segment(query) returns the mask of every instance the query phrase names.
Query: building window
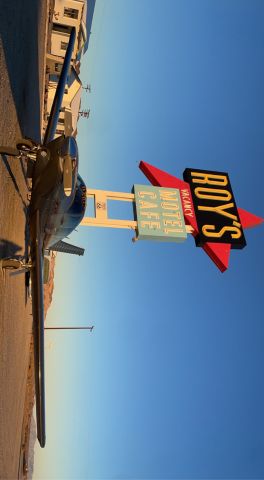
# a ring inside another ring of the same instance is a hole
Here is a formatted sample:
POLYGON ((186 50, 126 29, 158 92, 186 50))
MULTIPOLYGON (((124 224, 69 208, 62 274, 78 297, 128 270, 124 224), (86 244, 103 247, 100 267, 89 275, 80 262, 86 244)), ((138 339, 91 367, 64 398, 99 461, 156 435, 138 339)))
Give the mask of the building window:
POLYGON ((60 73, 62 69, 62 64, 59 63, 55 63, 55 68, 54 66, 55 72, 56 72, 60 73))
POLYGON ((64 118, 59 118, 58 120, 58 124, 63 124, 64 126, 64 118))
POLYGON ((58 83, 59 79, 59 76, 55 74, 51 74, 49 77, 49 80, 52 82, 58 83))
POLYGON ((78 10, 72 8, 68 8, 64 7, 64 16, 67 17, 74 19, 78 19, 78 12, 79 14, 78 10))
POLYGON ((68 44, 69 43, 61 41, 61 50, 67 50, 68 44))
POLYGON ((54 32, 56 32, 70 35, 72 27, 70 26, 62 25, 54 23, 52 28, 54 32))

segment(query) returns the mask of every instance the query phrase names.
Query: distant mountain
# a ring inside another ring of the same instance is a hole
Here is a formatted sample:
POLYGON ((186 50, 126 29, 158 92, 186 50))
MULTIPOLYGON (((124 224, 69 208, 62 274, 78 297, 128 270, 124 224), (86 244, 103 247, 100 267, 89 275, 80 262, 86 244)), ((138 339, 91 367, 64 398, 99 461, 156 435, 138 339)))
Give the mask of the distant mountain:
POLYGON ((54 287, 54 278, 55 262, 56 258, 55 255, 51 257, 50 262, 50 268, 49 281, 48 283, 44 285, 44 311, 45 319, 49 306, 51 305, 54 287))

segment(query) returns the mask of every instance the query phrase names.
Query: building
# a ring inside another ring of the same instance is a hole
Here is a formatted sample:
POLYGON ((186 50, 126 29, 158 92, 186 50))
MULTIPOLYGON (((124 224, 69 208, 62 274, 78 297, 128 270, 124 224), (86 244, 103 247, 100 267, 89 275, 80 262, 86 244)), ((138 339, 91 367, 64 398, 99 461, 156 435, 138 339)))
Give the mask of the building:
POLYGON ((76 38, 72 56, 72 65, 64 95, 62 107, 56 132, 56 136, 63 134, 76 136, 77 132, 77 123, 79 116, 81 102, 82 84, 78 74, 80 73, 81 57, 86 52, 88 47, 95 4, 95 0, 55 0, 52 18, 52 23, 50 49, 46 59, 47 71, 49 75, 48 89, 46 101, 47 103, 47 116, 46 120, 48 120, 58 81, 67 48, 72 27, 76 28, 76 38))
POLYGON ((67 47, 72 26, 76 28, 76 39, 72 56, 72 62, 75 66, 77 72, 79 72, 82 53, 85 53, 88 47, 90 33, 95 4, 95 0, 55 0, 52 21, 51 42, 50 51, 47 55, 47 69, 49 74, 55 74, 60 72, 67 47))
MULTIPOLYGON (((56 131, 56 137, 63 134, 68 135, 72 135, 76 136, 77 132, 77 123, 79 115, 81 100, 82 87, 82 83, 74 67, 71 67, 71 71, 68 77, 68 81, 66 86, 61 110, 56 131)), ((50 75, 48 95, 47 106, 48 117, 49 116, 57 85, 58 83, 59 75, 57 74, 50 75)))

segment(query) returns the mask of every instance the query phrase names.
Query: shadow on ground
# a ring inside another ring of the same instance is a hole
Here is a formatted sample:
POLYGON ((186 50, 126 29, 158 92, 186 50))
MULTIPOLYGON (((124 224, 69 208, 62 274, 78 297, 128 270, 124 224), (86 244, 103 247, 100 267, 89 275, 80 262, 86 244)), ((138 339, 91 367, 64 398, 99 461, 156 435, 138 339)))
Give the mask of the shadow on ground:
POLYGON ((0 1, 0 36, 5 57, 5 61, 21 131, 23 136, 27 136, 39 141, 40 139, 40 105, 39 82, 38 34, 40 1, 36 0, 9 0, 6 2, 0 1))
MULTIPOLYGON (((18 184, 10 166, 9 162, 6 156, 2 154, 0 157, 11 179, 15 189, 17 193, 20 198, 21 202, 23 206, 23 210, 26 217, 27 215, 27 205, 24 200, 21 194, 18 184)), ((24 174, 23 170, 22 173, 24 174)))
MULTIPOLYGON (((22 195, 18 184, 16 178, 11 169, 8 159, 5 155, 0 155, 0 159, 5 167, 11 180, 15 190, 19 197, 22 204, 22 209, 24 213, 25 217, 25 222, 24 245, 19 246, 12 242, 7 240, 0 239, 0 258, 11 257, 16 258, 20 258, 22 255, 27 261, 29 254, 29 226, 28 221, 29 209, 22 195), (20 255, 17 254, 20 249, 20 255)), ((22 173, 27 184, 26 176, 24 176, 24 168, 22 160, 21 163, 22 173)), ((15 161, 19 161, 16 158, 15 161)))
POLYGON ((17 244, 11 241, 3 239, 0 238, 0 258, 6 258, 10 257, 15 258, 20 258, 21 256, 21 250, 23 250, 23 246, 17 244), (20 254, 17 253, 20 252, 20 254))

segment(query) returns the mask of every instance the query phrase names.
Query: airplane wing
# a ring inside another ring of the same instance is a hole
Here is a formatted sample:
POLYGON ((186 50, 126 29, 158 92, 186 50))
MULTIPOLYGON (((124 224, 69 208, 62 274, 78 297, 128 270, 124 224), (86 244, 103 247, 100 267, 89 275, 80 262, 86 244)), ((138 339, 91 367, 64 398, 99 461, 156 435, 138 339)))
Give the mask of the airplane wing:
POLYGON ((44 360, 44 304, 43 281, 43 240, 41 237, 39 209, 37 210, 30 222, 31 236, 34 240, 31 243, 31 258, 33 266, 31 270, 32 290, 32 303, 33 325, 34 347, 35 390, 36 404, 37 436, 41 447, 45 446, 46 437, 45 430, 45 383, 44 360))
MULTIPOLYGON (((32 285, 32 302, 33 324, 34 346, 35 374, 36 415, 37 419, 37 436, 41 447, 45 446, 46 439, 45 426, 45 383, 44 360, 44 304, 43 281, 43 260, 44 256, 43 245, 44 238, 41 228, 41 220, 40 211, 37 209, 30 218, 30 243, 32 263, 31 273, 32 285)), ((73 50, 76 35, 75 28, 72 29, 66 54, 51 110, 50 116, 45 134, 43 143, 46 144, 53 140, 55 133, 61 107, 73 50)))

